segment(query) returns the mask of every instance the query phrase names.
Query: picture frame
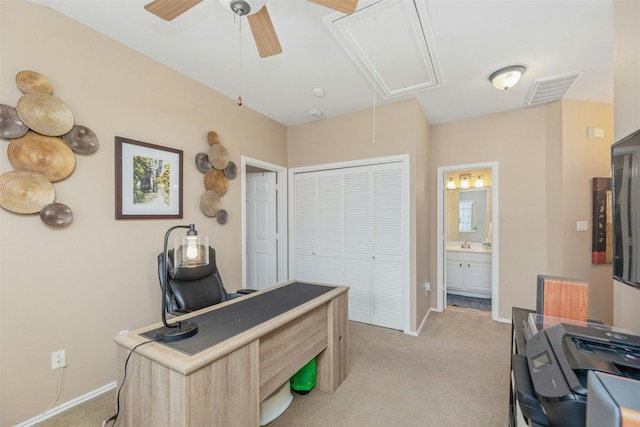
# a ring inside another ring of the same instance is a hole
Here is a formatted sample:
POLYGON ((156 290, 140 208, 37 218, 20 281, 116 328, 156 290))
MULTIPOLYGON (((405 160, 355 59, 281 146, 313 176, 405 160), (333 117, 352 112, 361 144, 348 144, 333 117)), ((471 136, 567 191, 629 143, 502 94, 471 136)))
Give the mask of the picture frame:
POLYGON ((170 219, 183 218, 183 151, 175 149, 129 139, 121 137, 115 137, 115 219, 170 219))

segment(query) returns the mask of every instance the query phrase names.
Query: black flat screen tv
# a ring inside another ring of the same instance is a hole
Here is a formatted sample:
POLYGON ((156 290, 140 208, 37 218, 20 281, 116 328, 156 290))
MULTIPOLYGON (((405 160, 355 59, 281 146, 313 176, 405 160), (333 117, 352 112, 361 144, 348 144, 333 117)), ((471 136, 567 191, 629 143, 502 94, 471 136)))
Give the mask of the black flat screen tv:
POLYGON ((640 151, 640 129, 616 142, 611 147, 612 182, 613 240, 613 277, 617 280, 636 287, 640 288, 640 151))

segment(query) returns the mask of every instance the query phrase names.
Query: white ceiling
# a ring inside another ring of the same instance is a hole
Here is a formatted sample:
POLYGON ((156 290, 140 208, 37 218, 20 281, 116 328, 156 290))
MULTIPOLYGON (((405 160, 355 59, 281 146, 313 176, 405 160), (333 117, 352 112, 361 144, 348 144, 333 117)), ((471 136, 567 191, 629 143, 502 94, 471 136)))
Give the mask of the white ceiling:
MULTIPOLYGON (((416 41, 427 41, 436 83, 414 93, 388 97, 378 88, 374 97, 374 83, 379 87, 384 77, 415 75, 415 54, 421 48, 407 41, 408 21, 389 22, 392 15, 382 10, 378 16, 381 24, 372 30, 376 37, 374 53, 369 55, 368 67, 353 59, 325 21, 341 20, 345 15, 304 0, 268 0, 267 6, 283 50, 282 54, 267 58, 259 58, 247 21, 243 17, 240 31, 238 17, 215 0, 205 0, 171 22, 161 20, 144 9, 147 0, 26 0, 50 7, 172 68, 233 99, 241 95, 245 105, 287 126, 318 120, 309 110, 319 109, 326 118, 410 98, 416 97, 430 123, 434 124, 523 108, 535 80, 583 71, 564 98, 613 103, 613 0, 414 0, 383 0, 383 4, 399 2, 417 15, 422 31, 416 41), (498 91, 488 82, 488 76, 497 69, 514 64, 527 66, 522 82, 508 91, 498 91), (313 95, 312 90, 319 87, 327 93, 321 98, 313 95), (384 74, 372 78, 371 68, 384 74)), ((365 15, 371 7, 382 7, 374 0, 360 0, 356 14, 365 15)))

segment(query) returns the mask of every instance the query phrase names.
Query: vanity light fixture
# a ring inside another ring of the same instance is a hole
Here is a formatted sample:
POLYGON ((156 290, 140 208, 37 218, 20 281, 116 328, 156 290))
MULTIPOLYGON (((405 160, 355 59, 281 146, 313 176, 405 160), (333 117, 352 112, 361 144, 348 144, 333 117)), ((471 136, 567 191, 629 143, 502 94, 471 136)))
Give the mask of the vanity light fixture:
POLYGON ((475 188, 482 188, 484 187, 484 183, 481 177, 482 176, 478 176, 478 177, 475 181, 475 188))
POLYGON ((449 178, 449 182, 447 184, 446 188, 451 190, 455 190, 456 189, 456 185, 452 178, 449 178))
POLYGON ((470 175, 461 175, 460 178, 460 187, 463 189, 468 189, 470 186, 470 175))
POLYGON ((526 70, 525 66, 517 65, 507 67, 503 68, 496 71, 490 75, 489 79, 495 88, 501 90, 507 90, 516 85, 526 70))

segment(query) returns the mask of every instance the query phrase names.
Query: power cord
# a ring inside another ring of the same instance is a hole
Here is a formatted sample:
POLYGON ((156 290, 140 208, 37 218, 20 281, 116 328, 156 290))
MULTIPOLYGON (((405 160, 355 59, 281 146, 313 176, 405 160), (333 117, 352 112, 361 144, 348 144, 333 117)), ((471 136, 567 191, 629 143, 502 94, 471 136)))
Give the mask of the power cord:
POLYGON ((120 409, 120 396, 121 392, 126 380, 127 374, 127 367, 130 359, 133 353, 140 347, 147 344, 158 341, 154 339, 146 341, 135 346, 129 353, 125 361, 124 368, 124 373, 122 382, 118 390, 117 394, 116 409, 116 413, 108 419, 102 422, 102 427, 107 427, 108 423, 112 422, 112 427, 116 424, 119 415, 120 409))
POLYGON ((65 366, 60 366, 58 369, 60 370, 59 375, 56 395, 51 405, 41 414, 45 414, 54 407, 55 404, 58 400, 60 396, 61 387, 63 375, 64 370, 65 366))

